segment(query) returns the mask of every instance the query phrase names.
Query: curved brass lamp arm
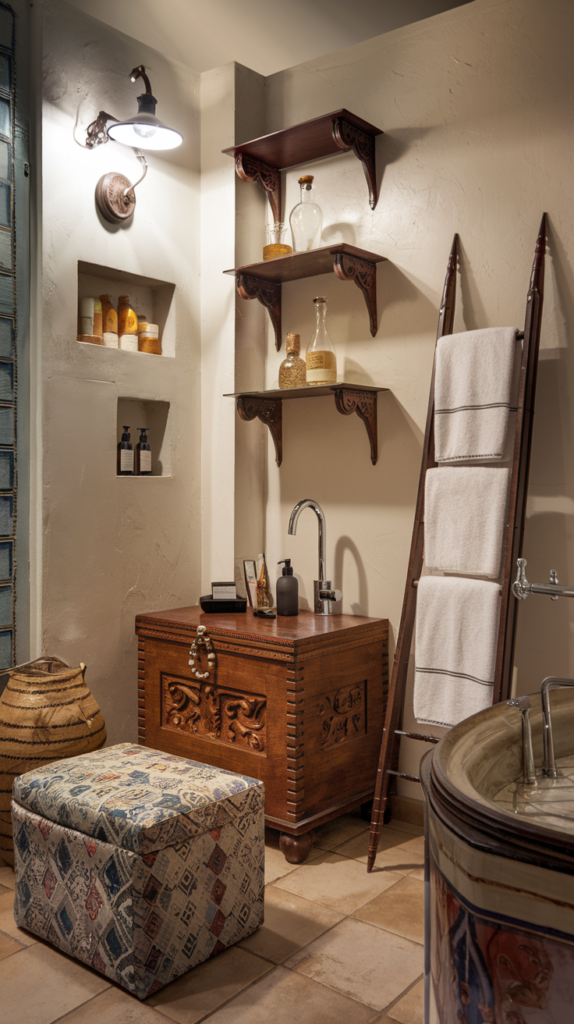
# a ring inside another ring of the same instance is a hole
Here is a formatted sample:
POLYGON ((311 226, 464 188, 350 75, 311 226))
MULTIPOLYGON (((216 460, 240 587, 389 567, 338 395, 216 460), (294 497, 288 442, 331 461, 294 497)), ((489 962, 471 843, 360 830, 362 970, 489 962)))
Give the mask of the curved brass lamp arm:
POLYGON ((138 78, 142 78, 145 86, 147 95, 152 95, 152 91, 150 82, 145 70, 145 66, 139 65, 133 69, 130 73, 130 78, 132 82, 135 82, 138 78))

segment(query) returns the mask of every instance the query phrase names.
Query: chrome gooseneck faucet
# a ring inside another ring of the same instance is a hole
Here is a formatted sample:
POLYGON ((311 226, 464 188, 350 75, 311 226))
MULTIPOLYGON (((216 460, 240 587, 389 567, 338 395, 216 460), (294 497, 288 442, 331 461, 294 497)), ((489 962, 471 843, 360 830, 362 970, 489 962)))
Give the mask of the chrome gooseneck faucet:
POLYGON ((541 697, 543 716, 543 741, 544 751, 543 774, 548 777, 555 778, 560 774, 556 765, 550 701, 550 693, 552 689, 567 687, 574 687, 574 679, 570 679, 555 677, 546 677, 541 685, 541 697))
POLYGON ((340 600, 342 596, 341 591, 332 589, 331 581, 327 580, 326 561, 325 551, 326 547, 326 524, 324 512, 318 502, 312 499, 303 499, 297 503, 291 512, 288 530, 289 535, 295 535, 299 515, 306 508, 311 508, 316 514, 318 521, 318 556, 319 560, 318 571, 319 579, 314 580, 314 610, 316 614, 327 615, 332 614, 331 603, 340 600))

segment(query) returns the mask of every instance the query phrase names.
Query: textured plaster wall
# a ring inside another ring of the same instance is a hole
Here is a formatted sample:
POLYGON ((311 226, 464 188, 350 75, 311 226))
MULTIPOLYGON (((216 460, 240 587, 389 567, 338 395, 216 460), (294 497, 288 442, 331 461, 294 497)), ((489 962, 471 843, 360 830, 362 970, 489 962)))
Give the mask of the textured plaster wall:
MULTIPOLYGON (((364 425, 355 417, 340 417, 330 398, 283 404, 283 466, 277 470, 269 442, 265 547, 271 571, 278 558, 291 557, 300 581, 300 594, 309 601, 317 571, 317 524, 311 512, 302 515, 296 538, 286 536, 289 513, 297 499, 317 498, 326 512, 328 573, 343 592, 342 611, 390 618, 395 638, 403 598, 440 297, 453 233, 460 232, 461 252, 456 329, 523 323, 527 288, 541 212, 550 213, 550 236, 525 550, 529 579, 544 581, 553 566, 563 580, 574 580, 574 437, 573 433, 574 369, 571 330, 574 314, 574 238, 570 195, 574 178, 573 77, 570 42, 574 29, 574 10, 568 0, 476 0, 471 4, 286 71, 266 79, 267 131, 273 131, 344 106, 385 130, 376 145, 381 198, 374 213, 370 210, 361 166, 352 154, 328 158, 304 169, 316 175, 317 198, 324 211, 323 241, 345 240, 388 256, 378 272, 379 331, 371 339, 363 299, 357 287, 328 276, 292 283, 283 287, 283 331, 299 331, 305 344, 313 328, 312 298, 321 293, 329 298, 329 330, 337 351, 340 378, 390 387, 390 393, 379 397, 379 463, 372 468, 364 425)), ((521 609, 516 659, 518 692, 533 692, 546 674, 574 675, 574 603, 533 597, 521 609)), ((283 352, 276 357, 268 331, 266 385, 275 383, 283 352)), ((296 203, 298 168, 286 172, 287 212, 296 203)), ((403 765, 416 771, 421 746, 404 743, 403 765)), ((418 787, 406 783, 403 792, 420 797, 418 787)))
POLYGON ((72 664, 88 663, 88 682, 105 715, 110 742, 136 738, 136 642, 133 619, 138 612, 192 603, 198 597, 200 574, 200 502, 199 75, 56 0, 44 5, 42 49, 43 55, 42 170, 43 177, 41 322, 38 333, 36 404, 42 411, 37 473, 41 486, 41 527, 34 571, 40 581, 37 650, 60 655, 72 664), (158 358, 77 344, 77 260, 124 270, 174 284, 175 358, 158 358), (94 203, 95 184, 103 173, 116 169, 136 181, 140 167, 131 149, 112 142, 91 152, 81 145, 88 124, 101 108, 120 117, 136 110, 137 86, 129 83, 129 70, 141 62, 148 66, 160 117, 181 130, 185 143, 176 151, 148 155, 149 174, 137 191, 137 207, 132 224, 116 228, 101 221, 94 203), (169 402, 169 435, 171 439, 171 476, 122 479, 116 476, 116 412, 118 397, 169 402))

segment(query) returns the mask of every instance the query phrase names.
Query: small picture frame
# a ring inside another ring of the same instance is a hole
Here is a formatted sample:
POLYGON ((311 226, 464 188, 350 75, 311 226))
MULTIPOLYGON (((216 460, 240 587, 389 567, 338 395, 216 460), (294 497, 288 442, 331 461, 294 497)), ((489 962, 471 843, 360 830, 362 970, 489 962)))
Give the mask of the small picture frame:
POLYGON ((244 573, 247 592, 250 605, 252 608, 256 608, 256 591, 257 577, 255 560, 251 559, 245 559, 243 562, 244 573))

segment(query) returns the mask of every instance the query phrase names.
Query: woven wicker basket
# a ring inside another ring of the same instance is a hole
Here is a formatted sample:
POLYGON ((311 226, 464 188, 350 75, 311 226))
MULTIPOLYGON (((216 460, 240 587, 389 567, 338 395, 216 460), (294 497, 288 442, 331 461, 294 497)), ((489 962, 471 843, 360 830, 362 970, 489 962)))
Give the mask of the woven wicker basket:
POLYGON ((14 864, 10 807, 13 781, 15 777, 25 772, 56 760, 85 753, 97 749, 106 742, 106 727, 101 711, 84 680, 85 666, 70 669, 66 663, 55 657, 44 657, 9 670, 10 679, 0 699, 0 863, 14 864))

